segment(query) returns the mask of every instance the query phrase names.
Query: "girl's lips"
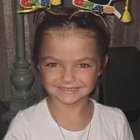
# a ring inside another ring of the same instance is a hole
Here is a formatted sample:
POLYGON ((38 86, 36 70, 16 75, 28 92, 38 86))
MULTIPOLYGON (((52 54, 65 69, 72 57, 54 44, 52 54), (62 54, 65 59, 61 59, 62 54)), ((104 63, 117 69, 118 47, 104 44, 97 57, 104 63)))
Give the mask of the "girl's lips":
POLYGON ((58 87, 59 89, 60 90, 67 93, 67 92, 70 93, 76 93, 74 92, 80 89, 80 87, 58 87))
POLYGON ((80 88, 78 87, 59 87, 59 89, 66 91, 74 91, 80 88))

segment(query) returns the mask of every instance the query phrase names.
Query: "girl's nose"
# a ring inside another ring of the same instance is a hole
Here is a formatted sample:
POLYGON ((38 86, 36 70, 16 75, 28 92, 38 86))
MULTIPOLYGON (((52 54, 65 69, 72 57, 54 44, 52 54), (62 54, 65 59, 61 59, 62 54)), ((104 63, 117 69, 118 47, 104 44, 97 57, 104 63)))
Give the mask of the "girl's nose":
POLYGON ((74 70, 75 69, 69 68, 65 69, 64 69, 62 73, 62 81, 68 84, 74 82, 76 78, 76 76, 74 70))

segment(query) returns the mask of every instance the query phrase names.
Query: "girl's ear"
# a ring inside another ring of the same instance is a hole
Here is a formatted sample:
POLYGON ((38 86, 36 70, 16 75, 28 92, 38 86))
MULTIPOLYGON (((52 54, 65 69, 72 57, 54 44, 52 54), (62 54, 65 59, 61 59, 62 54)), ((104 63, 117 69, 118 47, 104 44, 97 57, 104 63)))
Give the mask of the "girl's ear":
POLYGON ((107 64, 109 59, 108 55, 106 55, 105 58, 105 64, 104 68, 105 68, 107 64))
POLYGON ((100 70, 97 75, 98 76, 100 76, 104 70, 108 62, 109 57, 108 56, 107 54, 105 57, 105 59, 104 63, 100 69, 100 70))
POLYGON ((102 70, 103 71, 106 67, 109 59, 108 55, 106 55, 105 58, 104 64, 102 70))
POLYGON ((40 69, 41 69, 39 64, 37 67, 37 68, 40 73, 40 69))

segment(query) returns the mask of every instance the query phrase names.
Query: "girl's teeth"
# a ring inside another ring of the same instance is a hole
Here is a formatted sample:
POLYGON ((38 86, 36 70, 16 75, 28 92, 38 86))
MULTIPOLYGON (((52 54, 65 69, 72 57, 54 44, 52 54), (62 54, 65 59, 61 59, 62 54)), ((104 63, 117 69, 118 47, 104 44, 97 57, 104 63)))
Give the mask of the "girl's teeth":
POLYGON ((61 89, 69 91, 73 91, 77 88, 63 88, 61 89))

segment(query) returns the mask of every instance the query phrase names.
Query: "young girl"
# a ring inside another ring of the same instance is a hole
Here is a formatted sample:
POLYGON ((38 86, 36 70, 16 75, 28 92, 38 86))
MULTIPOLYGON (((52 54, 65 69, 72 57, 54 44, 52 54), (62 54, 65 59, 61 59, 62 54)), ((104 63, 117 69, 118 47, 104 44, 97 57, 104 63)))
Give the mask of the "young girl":
POLYGON ((94 15, 92 12, 80 12, 71 17, 64 15, 46 15, 46 17, 43 21, 37 28, 35 36, 34 51, 34 61, 40 75, 44 87, 48 94, 48 97, 44 99, 37 104, 29 108, 19 112, 13 120, 5 137, 4 140, 134 140, 130 127, 123 113, 119 109, 106 106, 99 104, 93 99, 89 98, 90 93, 94 90, 98 78, 104 69, 108 59, 108 48, 110 36, 107 26, 104 20, 99 16, 94 15))

